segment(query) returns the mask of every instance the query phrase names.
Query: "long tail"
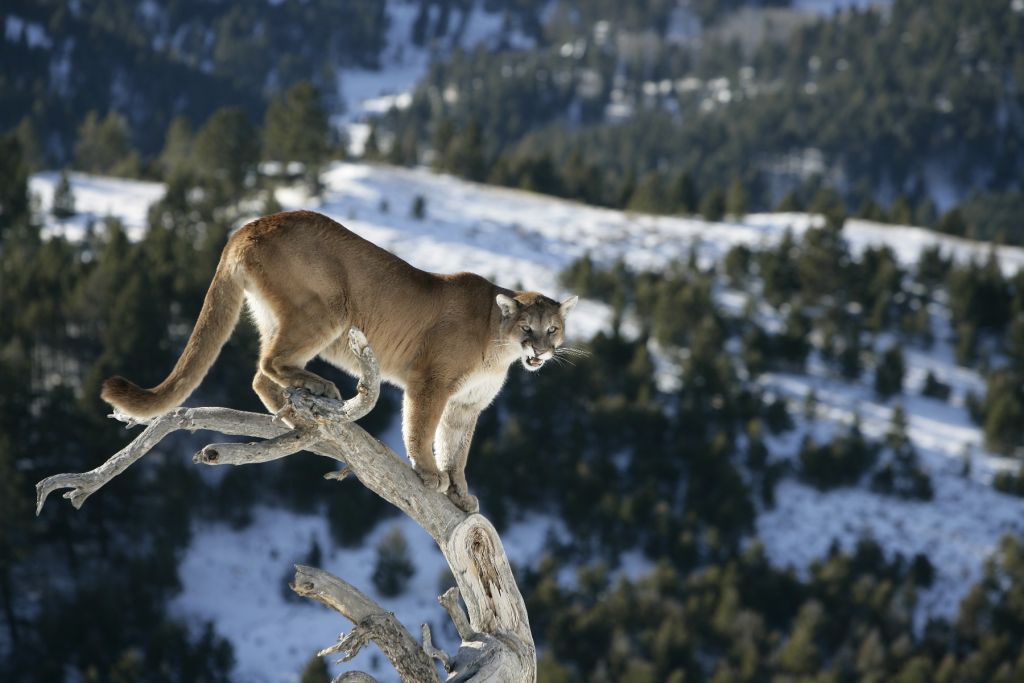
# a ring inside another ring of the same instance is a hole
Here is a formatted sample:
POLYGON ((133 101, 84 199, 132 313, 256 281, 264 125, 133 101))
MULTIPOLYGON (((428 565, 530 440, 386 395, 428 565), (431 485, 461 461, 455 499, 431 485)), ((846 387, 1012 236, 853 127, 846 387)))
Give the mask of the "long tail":
POLYGON ((198 387, 231 334, 239 319, 244 297, 244 290, 239 278, 222 260, 207 292, 199 317, 182 354, 168 377, 156 387, 144 389, 119 376, 108 378, 103 385, 100 397, 122 414, 141 419, 155 417, 177 407, 198 387))

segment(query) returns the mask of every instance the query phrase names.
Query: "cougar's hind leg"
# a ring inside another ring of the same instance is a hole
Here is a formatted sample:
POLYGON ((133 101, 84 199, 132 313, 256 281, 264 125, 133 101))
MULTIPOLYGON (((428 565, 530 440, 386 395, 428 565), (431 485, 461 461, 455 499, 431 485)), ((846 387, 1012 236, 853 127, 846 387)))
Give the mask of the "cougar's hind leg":
POLYGON ((302 309, 303 315, 301 321, 284 317, 279 322, 278 328, 261 354, 259 371, 281 387, 297 387, 307 389, 311 394, 340 399, 340 393, 332 382, 304 369, 305 364, 331 343, 340 333, 340 324, 331 322, 335 317, 325 306, 323 311, 312 310, 315 306, 309 305, 302 309))
POLYGON ((253 388, 268 411, 275 414, 284 406, 285 398, 281 386, 261 371, 257 371, 252 384, 253 388))

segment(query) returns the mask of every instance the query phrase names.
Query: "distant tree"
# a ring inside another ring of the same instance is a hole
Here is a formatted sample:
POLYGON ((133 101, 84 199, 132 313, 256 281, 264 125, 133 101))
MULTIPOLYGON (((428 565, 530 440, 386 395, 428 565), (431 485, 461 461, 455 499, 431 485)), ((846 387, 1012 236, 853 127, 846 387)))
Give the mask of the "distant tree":
MULTIPOLYGON (((484 155, 484 149, 483 128, 479 120, 472 118, 461 133, 457 133, 449 144, 445 154, 445 168, 453 173, 465 178, 476 181, 483 181, 487 175, 486 161, 484 155)), ((540 192, 555 193, 545 188, 537 188, 540 192)))
POLYGON ((881 493, 907 498, 930 500, 933 496, 933 488, 929 475, 920 465, 918 455, 907 433, 907 417, 901 405, 897 405, 892 412, 889 430, 886 435, 885 442, 890 455, 888 462, 873 474, 871 485, 872 489, 881 493))
POLYGON ((700 213, 705 220, 712 221, 720 221, 724 217, 726 210, 726 193, 720 188, 713 188, 706 193, 701 200, 700 205, 700 213))
POLYGON ((380 159, 381 155, 378 127, 375 121, 370 124, 369 131, 363 145, 363 159, 371 161, 380 159))
POLYGON ((263 141, 262 154, 263 159, 283 162, 297 161, 304 165, 304 176, 311 189, 319 190, 318 179, 323 165, 328 158, 331 145, 328 119, 320 93, 310 82, 304 81, 293 86, 284 93, 272 99, 266 111, 262 136, 263 141))
POLYGON ((0 236, 8 228, 27 219, 29 215, 28 168, 24 161, 21 143, 15 135, 8 134, 0 138, 0 236))
POLYGON ((893 345, 883 353, 876 369, 874 384, 875 392, 884 399, 901 392, 903 387, 903 382, 905 371, 905 363, 902 351, 898 345, 893 345))
POLYGON ((883 208, 871 197, 867 197, 860 205, 857 211, 857 217, 867 220, 879 222, 888 222, 888 217, 883 208))
POLYGON ((900 194, 895 199, 890 209, 889 218, 891 223, 899 225, 911 225, 913 222, 913 212, 909 201, 905 195, 900 194))
POLYGON ((426 200, 424 196, 418 193, 413 200, 410 213, 415 219, 420 220, 424 219, 426 215, 426 200))
POLYGON ((689 171, 683 170, 674 174, 669 184, 668 192, 668 198, 673 211, 686 214, 695 214, 698 209, 698 197, 694 180, 689 171))
POLYGON ((729 280, 730 285, 737 288, 741 287, 749 275, 753 259, 753 255, 749 247, 739 244, 731 247, 725 256, 723 264, 725 272, 729 280))
POLYGON ((940 381, 930 369, 926 375, 924 387, 922 389, 923 395, 943 401, 948 400, 951 392, 950 385, 940 381))
POLYGON ((188 119, 183 116, 177 116, 171 122, 166 133, 164 145, 156 163, 162 175, 166 180, 173 175, 183 173, 191 168, 195 136, 192 126, 188 119))
POLYGON ((831 188, 822 188, 815 195, 808 208, 809 213, 822 214, 828 223, 841 224, 846 215, 846 206, 840 194, 835 190, 831 188))
POLYGON ((90 111, 79 128, 74 156, 76 168, 85 172, 134 177, 139 174, 139 158, 132 145, 131 134, 127 120, 119 113, 111 111, 101 120, 95 111, 90 111))
POLYGON ((806 436, 799 451, 800 475, 805 481, 822 490, 857 484, 876 462, 878 455, 878 446, 865 440, 857 420, 846 433, 833 438, 830 443, 817 444, 806 436))
POLYGON ((26 115, 16 127, 14 134, 21 146, 23 160, 30 173, 43 169, 45 164, 45 156, 40 146, 38 131, 31 118, 26 115))
POLYGON ((195 171, 205 182, 207 186, 217 189, 223 199, 232 203, 239 201, 245 190, 247 178, 254 169, 259 154, 254 130, 244 112, 238 108, 223 108, 215 111, 196 135, 194 150, 195 171))
POLYGON ((744 216, 748 211, 748 202, 747 195, 742 182, 739 177, 734 177, 730 182, 726 192, 725 201, 725 213, 730 216, 737 218, 744 216))
POLYGON ((780 199, 780 200, 774 209, 778 212, 800 212, 806 210, 798 195, 795 191, 790 191, 780 199))
POLYGON ((1024 447, 1024 389, 1024 374, 1010 369, 1002 369, 990 373, 986 380, 986 392, 979 408, 987 448, 1005 454, 1012 454, 1024 447))
POLYGON ((993 477, 992 487, 1001 492, 1020 497, 1024 497, 1024 465, 1016 467, 1016 471, 1008 470, 1000 471, 993 477))
MULTIPOLYGON (((299 683, 330 683, 332 679, 324 657, 314 656, 307 663, 300 676, 299 683)), ((290 572, 294 573, 291 569, 290 572)))
POLYGON ((375 567, 371 578, 375 586, 381 595, 388 597, 394 597, 404 592, 409 580, 416 572, 409 553, 408 544, 400 528, 396 526, 383 537, 377 546, 377 558, 375 567))
POLYGON ((63 169, 53 195, 51 212, 57 219, 66 219, 76 215, 76 200, 68 176, 67 170, 63 169))
POLYGON ((660 173, 651 172, 644 175, 637 184, 626 206, 626 210, 650 213, 662 213, 669 209, 660 173))
POLYGON ((794 675, 811 674, 819 669, 821 659, 819 648, 819 632, 824 626, 825 617, 822 605, 817 602, 809 602, 802 605, 794 623, 790 637, 779 653, 779 661, 783 670, 794 675))
POLYGON ((967 225, 960 208, 953 208, 941 216, 936 227, 939 231, 950 234, 961 236, 967 235, 967 225))

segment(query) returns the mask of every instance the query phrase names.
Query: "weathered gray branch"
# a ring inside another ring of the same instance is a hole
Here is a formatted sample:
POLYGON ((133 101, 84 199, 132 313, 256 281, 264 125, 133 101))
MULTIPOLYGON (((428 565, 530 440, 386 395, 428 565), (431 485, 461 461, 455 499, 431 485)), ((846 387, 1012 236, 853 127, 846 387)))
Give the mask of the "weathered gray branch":
POLYGON ((433 645, 431 631, 429 625, 425 623, 421 625, 422 646, 424 651, 429 658, 440 660, 446 672, 452 672, 452 667, 450 659, 446 652, 437 648, 433 645))
POLYGON ((321 656, 337 653, 345 653, 344 661, 348 661, 373 639, 395 667, 403 681, 440 681, 431 659, 392 613, 387 612, 355 587, 341 579, 321 570, 297 564, 292 589, 301 596, 312 598, 341 613, 356 625, 349 633, 340 637, 338 643, 319 652, 321 656))
MULTIPOLYGON (((458 586, 439 598, 464 642, 453 658, 434 648, 427 631, 422 645, 389 613, 347 583, 320 570, 298 566, 293 590, 317 599, 352 620, 356 627, 324 653, 343 652, 352 655, 373 639, 408 683, 439 680, 431 657, 439 658, 450 672, 448 681, 536 683, 536 655, 524 602, 495 529, 481 514, 465 514, 444 495, 426 488, 407 462, 352 422, 369 412, 379 396, 380 369, 364 335, 353 329, 349 342, 361 365, 362 374, 356 396, 344 402, 312 395, 302 390, 287 390, 287 406, 275 416, 216 408, 182 408, 151 421, 137 438, 100 466, 89 472, 53 475, 37 483, 37 515, 51 492, 70 488, 64 495, 76 507, 176 430, 204 430, 261 438, 261 442, 208 445, 193 457, 196 463, 212 465, 265 463, 303 449, 343 463, 343 468, 326 476, 339 479, 351 472, 366 486, 410 516, 434 538, 448 562, 458 586), (457 603, 460 593, 467 606, 468 616, 457 603)), ((373 681, 372 677, 360 672, 348 672, 334 680, 373 681)))
POLYGON ((470 640, 475 634, 464 611, 458 603, 459 597, 459 592, 457 587, 451 587, 441 596, 438 599, 441 605, 445 608, 453 622, 460 637, 464 640, 470 640))

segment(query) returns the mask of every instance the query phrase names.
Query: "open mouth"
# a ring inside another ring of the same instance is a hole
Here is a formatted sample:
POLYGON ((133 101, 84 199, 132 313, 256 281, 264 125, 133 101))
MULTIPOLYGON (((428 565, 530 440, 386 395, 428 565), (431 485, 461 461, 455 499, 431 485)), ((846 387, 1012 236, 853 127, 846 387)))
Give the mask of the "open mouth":
POLYGON ((529 366, 533 368, 539 368, 544 364, 544 360, 538 357, 530 357, 526 358, 524 362, 529 366))

